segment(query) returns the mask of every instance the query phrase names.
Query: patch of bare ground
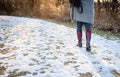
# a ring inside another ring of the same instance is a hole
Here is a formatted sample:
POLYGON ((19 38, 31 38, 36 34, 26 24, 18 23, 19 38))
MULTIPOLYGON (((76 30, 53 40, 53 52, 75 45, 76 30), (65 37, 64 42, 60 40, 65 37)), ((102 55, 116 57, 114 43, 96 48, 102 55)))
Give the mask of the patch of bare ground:
POLYGON ((113 70, 110 72, 114 75, 116 76, 114 77, 120 77, 120 73, 116 72, 118 71, 113 70))
POLYGON ((85 73, 79 73, 80 75, 80 77, 92 77, 92 74, 88 72, 88 73, 83 74, 85 73))
POLYGON ((5 54, 7 54, 9 52, 9 48, 4 48, 6 49, 0 49, 0 53, 5 54))
POLYGON ((31 74, 31 72, 27 71, 16 72, 17 68, 16 70, 9 73, 8 77, 13 77, 22 76, 26 76, 27 74, 31 74))
POLYGON ((7 69, 3 66, 0 66, 0 75, 4 75, 4 74, 6 70, 7 69))

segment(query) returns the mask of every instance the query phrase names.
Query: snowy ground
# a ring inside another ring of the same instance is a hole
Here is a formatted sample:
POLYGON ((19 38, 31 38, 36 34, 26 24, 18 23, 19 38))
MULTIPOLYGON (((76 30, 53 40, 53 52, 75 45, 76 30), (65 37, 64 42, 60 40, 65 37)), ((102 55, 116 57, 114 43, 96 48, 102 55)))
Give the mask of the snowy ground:
POLYGON ((120 77, 120 40, 108 40, 102 37, 95 34, 92 35, 92 53, 90 53, 86 52, 85 48, 85 34, 83 37, 83 45, 84 45, 81 49, 76 46, 77 41, 76 38, 76 29, 65 27, 65 26, 54 23, 41 20, 27 18, 0 16, 0 77, 52 77, 120 77))

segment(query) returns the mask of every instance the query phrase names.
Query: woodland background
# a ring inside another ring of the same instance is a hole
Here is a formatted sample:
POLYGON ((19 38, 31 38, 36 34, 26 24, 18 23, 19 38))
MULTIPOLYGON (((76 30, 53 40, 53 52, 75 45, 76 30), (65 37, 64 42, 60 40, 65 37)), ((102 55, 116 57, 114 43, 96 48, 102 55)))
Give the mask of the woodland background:
MULTIPOLYGON (((42 18, 53 19, 59 21, 65 22, 69 22, 71 21, 70 19, 69 10, 70 12, 70 7, 69 0, 0 0, 0 15, 7 15, 18 16, 31 17, 42 18)), ((95 22, 93 26, 94 27, 107 32, 120 33, 120 0, 96 0, 95 3, 95 22)))

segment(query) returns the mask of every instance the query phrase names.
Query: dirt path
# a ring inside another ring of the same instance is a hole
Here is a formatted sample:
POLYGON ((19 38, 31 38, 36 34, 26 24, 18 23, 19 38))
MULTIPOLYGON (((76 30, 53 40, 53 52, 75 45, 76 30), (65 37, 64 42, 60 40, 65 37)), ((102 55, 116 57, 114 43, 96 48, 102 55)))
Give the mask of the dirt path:
MULTIPOLYGON (((16 77, 20 76, 27 77, 120 77, 120 56, 119 49, 120 43, 119 41, 109 40, 103 38, 97 35, 93 34, 92 47, 92 53, 89 53, 85 51, 85 46, 84 47, 80 49, 81 48, 76 47, 76 33, 75 29, 65 27, 65 26, 53 23, 40 20, 25 18, 4 17, 0 17, 5 21, 0 21, 0 76, 3 77, 16 77), (101 42, 96 42, 99 40, 101 42)), ((83 38, 83 44, 84 46, 85 44, 85 38, 83 38)))

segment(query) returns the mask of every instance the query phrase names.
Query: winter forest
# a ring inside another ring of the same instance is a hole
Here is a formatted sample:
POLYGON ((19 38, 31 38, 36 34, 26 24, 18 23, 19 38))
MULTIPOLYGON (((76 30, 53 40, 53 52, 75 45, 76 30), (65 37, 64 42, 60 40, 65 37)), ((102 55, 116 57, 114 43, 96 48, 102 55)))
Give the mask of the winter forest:
POLYGON ((79 25, 74 21, 70 19, 70 5, 69 0, 0 0, 0 77, 120 77, 120 0, 93 0, 83 0, 84 7, 89 11, 83 10, 86 15, 82 14, 81 15, 85 16, 81 21, 86 17, 86 20, 90 20, 94 18, 94 22, 92 25, 88 23, 80 22, 79 25), (91 12, 90 8, 93 8, 93 6, 88 9, 88 4, 93 5, 94 2, 94 15, 93 14, 93 9, 91 12), (78 30, 78 27, 82 27, 83 25, 84 27, 78 30))
MULTIPOLYGON (((70 7, 69 0, 23 0, 25 1, 19 0, 0 0, 0 14, 5 15, 23 16, 33 17, 44 18, 48 18, 57 20, 62 21, 70 21, 69 10, 70 12, 69 5, 70 7)), ((94 27, 98 28, 98 29, 106 31, 110 31, 114 33, 119 33, 120 31, 120 1, 118 0, 96 0, 95 3, 95 22, 94 27)))

